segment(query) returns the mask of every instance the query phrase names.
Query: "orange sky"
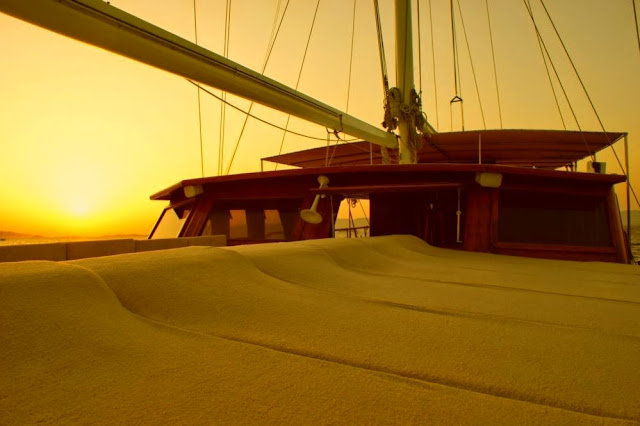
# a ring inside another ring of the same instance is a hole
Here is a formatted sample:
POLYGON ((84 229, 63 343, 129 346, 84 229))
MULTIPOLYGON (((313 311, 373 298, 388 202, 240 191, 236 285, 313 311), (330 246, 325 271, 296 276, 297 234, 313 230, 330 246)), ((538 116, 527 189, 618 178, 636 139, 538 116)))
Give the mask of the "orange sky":
MULTIPOLYGON (((50 235, 147 234, 164 204, 147 200, 149 195, 182 179, 200 176, 200 154, 196 89, 181 78, 57 35, 0 13, 0 173, 0 230, 50 235)), ((607 129, 630 132, 631 173, 636 192, 640 193, 640 105, 640 61, 630 1, 586 0, 580 1, 546 2, 607 129)), ((562 128, 529 19, 521 2, 510 0, 489 0, 504 124, 504 128, 562 128)), ((299 90, 341 109, 346 109, 352 3, 344 0, 322 0, 299 90)), ((438 116, 436 121, 427 1, 421 1, 423 100, 429 119, 441 131, 450 131, 449 101, 453 94, 449 0, 432 0, 438 103, 438 116)), ((358 0, 357 5, 353 75, 348 112, 374 124, 381 121, 382 94, 371 1, 358 0)), ((237 0, 233 2, 229 57, 254 69, 260 70, 278 1, 237 0)), ((291 87, 295 85, 315 2, 292 0, 265 74, 291 87)), ((499 128, 486 15, 483 1, 460 0, 489 128, 499 128)), ((111 0, 111 4, 193 41, 193 1, 111 0)), ((259 170, 261 157, 277 154, 282 133, 250 120, 231 172, 259 170)), ((224 31, 224 0, 198 1, 199 43, 221 54, 224 31)), ((542 27, 584 130, 601 130, 546 23, 542 27)), ((205 172, 211 176, 218 170, 219 102, 204 95, 202 104, 205 172)), ((458 22, 466 129, 483 128, 461 29, 458 22)), ((392 1, 381 0, 388 65, 393 83, 392 1)), ((225 170, 243 118, 240 114, 227 109, 225 170)), ((255 106, 253 113, 283 126, 287 115, 255 106)), ((321 143, 286 136, 285 152, 315 146, 321 143)), ((325 129, 292 119, 291 128, 325 138, 325 129)), ((609 172, 621 173, 611 154, 600 155, 609 172)), ((231 96, 229 100, 246 110, 249 102, 231 96)), ((538 0, 532 1, 541 21, 542 15, 538 0)), ((459 130, 459 118, 455 115, 453 130, 459 130)), ((576 130, 576 124, 569 118, 568 127, 576 130)), ((621 205, 625 205, 623 190, 619 192, 621 205)))

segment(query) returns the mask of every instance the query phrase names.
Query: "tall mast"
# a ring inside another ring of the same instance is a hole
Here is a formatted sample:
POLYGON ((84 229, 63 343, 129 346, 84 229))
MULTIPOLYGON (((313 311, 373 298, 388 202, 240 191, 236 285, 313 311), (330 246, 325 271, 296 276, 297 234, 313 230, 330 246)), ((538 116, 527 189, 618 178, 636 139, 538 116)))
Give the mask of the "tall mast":
POLYGON ((406 107, 411 101, 414 92, 412 28, 411 0, 395 0, 395 21, 396 33, 395 37, 396 49, 396 84, 400 94, 400 113, 398 119, 399 149, 399 157, 400 163, 405 164, 416 163, 414 148, 415 133, 415 124, 412 118, 412 114, 408 114, 409 108, 406 107))

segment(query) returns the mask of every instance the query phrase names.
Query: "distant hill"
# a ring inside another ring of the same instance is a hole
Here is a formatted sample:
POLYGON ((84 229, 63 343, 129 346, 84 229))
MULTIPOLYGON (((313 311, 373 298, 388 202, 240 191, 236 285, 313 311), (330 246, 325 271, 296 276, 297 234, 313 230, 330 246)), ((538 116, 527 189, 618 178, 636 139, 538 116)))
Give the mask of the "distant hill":
POLYGON ((38 235, 33 235, 14 232, 8 231, 0 231, 0 238, 11 239, 29 239, 36 238, 34 239, 43 238, 42 236, 38 235))
POLYGON ((107 235, 94 237, 80 236, 47 236, 27 234, 9 231, 0 231, 0 240, 5 240, 8 242, 15 242, 19 241, 21 244, 42 243, 46 242, 65 241, 96 240, 119 239, 125 239, 129 238, 134 239, 146 239, 147 235, 130 234, 124 235, 107 235))

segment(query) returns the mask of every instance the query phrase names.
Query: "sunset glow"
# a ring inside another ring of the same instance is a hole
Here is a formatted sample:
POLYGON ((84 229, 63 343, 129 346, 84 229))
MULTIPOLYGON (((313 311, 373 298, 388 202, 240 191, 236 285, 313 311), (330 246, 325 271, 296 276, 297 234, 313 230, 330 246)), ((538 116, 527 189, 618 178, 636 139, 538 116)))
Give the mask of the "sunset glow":
MULTIPOLYGON (((184 79, 0 14, 0 34, 5 42, 0 45, 0 179, 0 230, 46 235, 147 234, 165 204, 148 200, 150 195, 181 180, 201 176, 200 135, 196 89, 184 79)), ((631 177, 636 190, 640 194, 640 77, 640 59, 629 2, 590 1, 552 3, 551 12, 608 131, 629 132, 631 177)), ((334 0, 322 2, 298 90, 376 125, 382 118, 382 95, 372 2, 358 2, 350 94, 347 98, 353 3, 334 0)), ((494 0, 490 2, 504 128, 562 128, 530 21, 520 1, 494 0)), ((421 1, 423 107, 431 123, 440 131, 460 130, 459 115, 450 116, 449 100, 454 96, 448 1, 433 0, 438 115, 435 108, 428 8, 421 1)), ((277 1, 242 0, 234 3, 229 58, 260 72, 276 9, 277 1)), ((313 2, 292 2, 265 74, 289 86, 295 87, 313 12, 313 2)), ((487 129, 500 127, 484 2, 461 1, 479 84, 487 129)), ((115 0, 111 4, 193 42, 193 2, 184 0, 160 3, 149 0, 115 0)), ((281 131, 249 119, 230 172, 260 171, 260 158, 277 154, 283 139, 281 131)), ((602 130, 557 43, 545 26, 550 48, 558 58, 557 65, 583 130, 602 130)), ((218 169, 220 101, 202 94, 202 128, 205 175, 215 175, 218 169)), ((213 51, 222 53, 224 30, 224 1, 202 0, 198 3, 199 43, 213 51)), ((465 45, 460 44, 466 130, 483 127, 465 45)), ((245 116, 228 107, 226 116, 223 170, 227 170, 245 116)), ((393 68, 392 1, 381 1, 386 52, 392 84, 395 79, 393 68)), ((327 142, 286 135, 283 146, 285 152, 323 145, 327 142)), ((289 129, 326 139, 326 129, 292 118, 289 129)), ((251 112, 264 119, 284 127, 287 115, 256 105, 251 112)), ((609 150, 597 158, 607 163, 607 172, 623 173, 609 150)), ((577 129, 566 103, 560 101, 568 129, 577 129)), ((230 102, 247 111, 250 102, 229 95, 230 102)), ((622 184, 618 190, 621 207, 627 204, 622 184)), ((624 162, 623 145, 617 144, 617 153, 624 162)))

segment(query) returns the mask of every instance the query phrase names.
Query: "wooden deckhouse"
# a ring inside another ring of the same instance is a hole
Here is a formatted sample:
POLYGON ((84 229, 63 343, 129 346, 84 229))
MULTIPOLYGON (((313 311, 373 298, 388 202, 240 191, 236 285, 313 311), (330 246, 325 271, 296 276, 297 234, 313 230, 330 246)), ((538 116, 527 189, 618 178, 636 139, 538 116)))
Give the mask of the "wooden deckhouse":
POLYGON ((631 256, 622 228, 613 185, 627 180, 625 175, 607 175, 594 158, 595 173, 575 173, 576 163, 621 139, 623 133, 604 133, 513 130, 437 133, 422 114, 422 102, 414 87, 411 1, 395 0, 396 87, 389 87, 378 11, 377 22, 383 80, 385 112, 383 129, 367 123, 193 43, 142 20, 100 0, 7 0, 0 2, 0 11, 31 23, 184 77, 190 81, 208 85, 366 141, 334 148, 309 150, 264 159, 303 168, 299 169, 186 180, 153 195, 153 199, 170 201, 149 237, 154 238, 225 234, 231 244, 323 238, 333 235, 340 203, 347 199, 367 199, 370 204, 370 236, 403 233, 416 235, 434 245, 474 251, 588 261, 630 262, 631 256))
POLYGON ((383 164, 379 149, 370 152, 368 143, 338 145, 335 149, 318 148, 264 159, 303 168, 186 180, 153 195, 152 199, 170 201, 151 233, 151 238, 181 237, 220 234, 226 235, 229 245, 322 238, 335 236, 337 215, 341 204, 354 199, 367 199, 370 205, 368 235, 412 234, 435 246, 482 252, 545 258, 628 263, 631 257, 622 227, 614 185, 627 179, 622 175, 555 170, 559 166, 570 168, 583 157, 584 144, 597 151, 620 139, 624 134, 614 133, 507 130, 433 134, 419 152, 419 159, 429 161, 417 164, 383 164), (301 211, 312 209, 321 216, 319 223, 310 223, 301 217, 301 211), (322 175, 329 181, 319 186, 318 179, 322 175), (326 167, 327 155, 332 156, 332 164, 326 167))

